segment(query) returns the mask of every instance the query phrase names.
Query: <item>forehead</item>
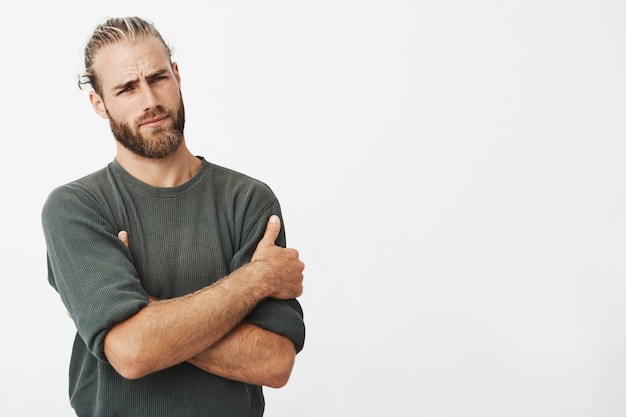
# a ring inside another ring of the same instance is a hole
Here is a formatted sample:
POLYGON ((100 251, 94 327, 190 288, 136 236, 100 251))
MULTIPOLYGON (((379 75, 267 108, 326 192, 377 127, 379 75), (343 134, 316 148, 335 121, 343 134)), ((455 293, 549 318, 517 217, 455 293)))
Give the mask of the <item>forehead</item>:
POLYGON ((95 57, 93 67, 97 76, 101 86, 106 89, 121 82, 128 81, 132 79, 136 79, 158 70, 170 67, 170 58, 163 44, 160 40, 151 37, 144 40, 137 41, 132 43, 122 42, 106 46, 100 49, 95 57))

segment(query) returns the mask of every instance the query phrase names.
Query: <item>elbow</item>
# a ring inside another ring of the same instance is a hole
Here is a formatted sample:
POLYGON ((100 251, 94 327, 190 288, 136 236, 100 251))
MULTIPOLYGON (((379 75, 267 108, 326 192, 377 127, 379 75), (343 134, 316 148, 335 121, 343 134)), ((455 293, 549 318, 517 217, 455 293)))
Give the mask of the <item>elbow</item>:
POLYGON ((146 359, 142 349, 134 345, 130 342, 118 339, 113 332, 109 332, 104 343, 104 353, 109 363, 119 375, 128 380, 136 380, 148 375, 153 371, 147 365, 148 361, 146 359))
POLYGON ((120 362, 113 364, 112 362, 111 364, 118 374, 125 379, 130 380, 137 380, 151 373, 148 371, 138 363, 132 361, 128 361, 120 364, 120 362))
POLYGON ((289 379, 290 375, 290 373, 283 373, 283 374, 271 376, 268 380, 264 385, 271 388, 278 389, 284 387, 287 383, 289 379))
POLYGON ((281 360, 277 363, 275 363, 271 370, 267 374, 267 379, 263 385, 276 389, 284 387, 289 381, 295 361, 295 351, 282 355, 281 360))

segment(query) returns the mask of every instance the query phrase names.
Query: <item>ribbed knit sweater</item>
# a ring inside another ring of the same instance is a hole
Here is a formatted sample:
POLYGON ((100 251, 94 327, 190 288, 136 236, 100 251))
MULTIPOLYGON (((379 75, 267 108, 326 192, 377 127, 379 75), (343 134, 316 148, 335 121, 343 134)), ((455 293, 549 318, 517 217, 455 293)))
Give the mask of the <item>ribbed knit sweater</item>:
MULTIPOLYGON (((70 364, 70 401, 79 417, 105 417, 112 416, 139 417, 262 416, 264 409, 262 387, 229 380, 203 371, 186 362, 136 380, 125 380, 110 366, 103 352, 104 336, 113 325, 133 315, 148 304, 146 293, 160 299, 178 297, 208 286, 249 261, 264 231, 271 214, 281 215, 279 203, 270 188, 262 182, 202 159, 201 167, 194 177, 182 185, 169 188, 153 187, 134 178, 115 161, 97 172, 53 190, 43 206, 42 220, 47 249, 48 281, 59 293, 77 328, 70 364), (130 250, 116 237, 120 229, 129 231, 130 250)), ((294 299, 285 301, 268 298, 260 303, 245 320, 290 338, 299 353, 304 343, 304 326, 300 304, 294 299)), ((284 228, 277 240, 278 245, 285 246, 284 228)))

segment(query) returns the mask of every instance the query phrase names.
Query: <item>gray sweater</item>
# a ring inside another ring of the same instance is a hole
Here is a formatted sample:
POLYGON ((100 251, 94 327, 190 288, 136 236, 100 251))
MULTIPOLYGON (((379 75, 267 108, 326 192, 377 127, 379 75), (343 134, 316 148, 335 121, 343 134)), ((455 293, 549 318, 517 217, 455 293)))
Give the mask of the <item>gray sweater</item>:
MULTIPOLYGON (((169 188, 152 187, 134 178, 115 161, 103 169, 52 191, 43 208, 42 219, 47 248, 48 280, 59 293, 77 328, 70 365, 70 400, 78 416, 100 417, 111 416, 137 417, 262 416, 264 401, 261 387, 225 379, 184 363, 133 381, 122 378, 108 363, 103 351, 104 336, 113 325, 135 314, 148 303, 146 292, 159 299, 178 297, 206 287, 249 261, 271 214, 281 215, 279 203, 269 187, 254 179, 203 160, 199 173, 183 185, 169 188), (130 251, 116 236, 121 229, 129 231, 130 251)), ((301 306, 296 299, 285 301, 267 298, 251 312, 246 321, 290 338, 299 353, 304 343, 304 326, 301 306)), ((277 240, 278 245, 285 246, 284 228, 277 240)))

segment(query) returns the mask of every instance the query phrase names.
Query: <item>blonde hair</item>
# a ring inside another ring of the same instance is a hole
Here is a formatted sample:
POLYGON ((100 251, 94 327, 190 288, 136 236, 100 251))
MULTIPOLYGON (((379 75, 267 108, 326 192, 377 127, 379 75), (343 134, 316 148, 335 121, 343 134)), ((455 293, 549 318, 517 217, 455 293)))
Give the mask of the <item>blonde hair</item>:
POLYGON ((162 42, 166 52, 171 59, 172 53, 172 49, 166 44, 161 35, 152 23, 138 17, 123 17, 121 18, 110 18, 97 26, 87 44, 85 48, 85 54, 84 58, 85 68, 85 72, 79 76, 78 85, 82 89, 84 85, 90 84, 97 94, 101 94, 100 87, 93 65, 96 56, 101 48, 123 42, 133 43, 150 38, 156 38, 162 42))

